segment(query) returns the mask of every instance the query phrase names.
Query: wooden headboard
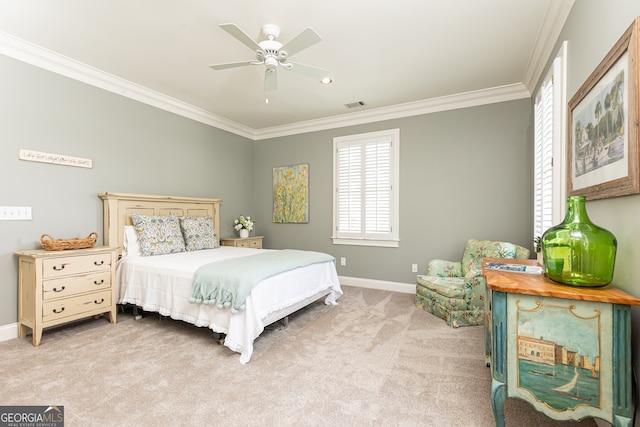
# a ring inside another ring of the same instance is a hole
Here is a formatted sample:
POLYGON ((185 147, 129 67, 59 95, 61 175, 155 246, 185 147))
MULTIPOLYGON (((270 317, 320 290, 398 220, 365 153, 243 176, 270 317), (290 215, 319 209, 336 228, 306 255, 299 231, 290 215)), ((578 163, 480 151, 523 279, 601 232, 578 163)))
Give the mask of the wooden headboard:
POLYGON ((221 199, 165 196, 118 193, 100 193, 99 197, 103 200, 104 212, 104 246, 119 247, 121 253, 123 246, 125 225, 132 225, 131 214, 136 213, 147 215, 166 215, 173 214, 179 216, 205 216, 210 215, 213 219, 216 235, 220 237, 219 218, 221 199))

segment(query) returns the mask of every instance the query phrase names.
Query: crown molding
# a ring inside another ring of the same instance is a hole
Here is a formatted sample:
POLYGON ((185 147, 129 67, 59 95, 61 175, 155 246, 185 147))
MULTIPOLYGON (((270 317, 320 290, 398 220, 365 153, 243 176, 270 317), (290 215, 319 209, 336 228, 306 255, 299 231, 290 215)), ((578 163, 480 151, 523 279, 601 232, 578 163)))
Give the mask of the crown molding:
POLYGON ((0 53, 7 56, 38 67, 105 90, 217 128, 255 141, 260 140, 394 119, 506 101, 530 97, 530 92, 524 84, 520 83, 413 102, 324 118, 262 129, 253 129, 134 83, 123 79, 6 33, 0 31, 0 53))
POLYGON ((261 129, 255 130, 255 140, 260 140, 297 134, 382 121, 476 106, 531 97, 530 93, 522 83, 503 86, 430 99, 369 110, 361 112, 340 115, 314 120, 304 121, 282 126, 261 129))
POLYGON ((178 100, 132 82, 123 79, 29 42, 6 33, 0 31, 0 54, 10 57, 35 66, 105 90, 197 121, 250 139, 255 138, 253 129, 178 100))
POLYGON ((549 59, 553 54, 553 50, 574 4, 576 0, 560 0, 558 1, 551 1, 530 56, 523 82, 527 89, 532 93, 543 73, 546 65, 549 59))

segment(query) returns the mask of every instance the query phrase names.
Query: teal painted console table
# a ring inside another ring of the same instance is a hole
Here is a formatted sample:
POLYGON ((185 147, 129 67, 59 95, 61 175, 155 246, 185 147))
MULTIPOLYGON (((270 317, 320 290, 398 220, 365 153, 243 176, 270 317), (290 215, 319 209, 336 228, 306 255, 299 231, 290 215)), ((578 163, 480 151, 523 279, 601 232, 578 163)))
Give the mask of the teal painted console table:
MULTIPOLYGON (((504 427, 504 402, 507 397, 515 397, 527 401, 537 410, 556 420, 579 420, 590 417, 603 419, 615 426, 631 426, 633 413, 632 392, 632 374, 630 305, 640 305, 640 300, 610 285, 602 288, 583 288, 556 284, 542 275, 482 269, 487 283, 490 312, 491 367, 492 373, 492 405, 497 426, 504 427)), ((535 260, 486 259, 484 263, 491 262, 537 265, 535 260)))

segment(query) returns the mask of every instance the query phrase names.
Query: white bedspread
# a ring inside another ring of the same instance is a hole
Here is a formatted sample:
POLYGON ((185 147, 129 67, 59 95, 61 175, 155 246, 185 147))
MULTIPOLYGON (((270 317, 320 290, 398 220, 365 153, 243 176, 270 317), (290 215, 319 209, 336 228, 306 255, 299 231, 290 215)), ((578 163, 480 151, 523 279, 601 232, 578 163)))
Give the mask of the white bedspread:
POLYGON ((251 255, 268 249, 235 248, 223 246, 215 249, 145 257, 137 256, 123 257, 118 263, 116 275, 117 304, 135 304, 144 310, 153 312, 202 327, 207 327, 216 332, 227 334, 223 345, 240 354, 240 362, 244 364, 250 360, 253 352, 253 342, 263 332, 265 325, 264 320, 274 313, 298 303, 326 290, 328 294, 325 299, 326 304, 335 304, 342 293, 334 263, 330 262, 316 264, 282 273, 262 281, 256 285, 246 301, 246 309, 233 315, 228 309, 220 310, 215 305, 193 304, 188 302, 191 295, 193 273, 202 265, 220 260, 251 255))

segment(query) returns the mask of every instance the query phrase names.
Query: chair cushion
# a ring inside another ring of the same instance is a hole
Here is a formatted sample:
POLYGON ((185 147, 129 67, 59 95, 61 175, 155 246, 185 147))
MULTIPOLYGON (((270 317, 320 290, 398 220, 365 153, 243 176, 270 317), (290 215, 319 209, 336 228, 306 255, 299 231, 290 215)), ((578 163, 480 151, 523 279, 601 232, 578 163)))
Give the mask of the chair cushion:
POLYGON ((422 286, 449 298, 464 298, 466 290, 464 278, 443 277, 418 275, 416 280, 419 286, 422 286))
POLYGON ((484 240, 469 239, 466 245, 462 261, 462 271, 463 275, 467 275, 470 271, 475 270, 481 271, 482 265, 483 258, 515 258, 516 254, 516 245, 506 242, 499 242, 484 240))

